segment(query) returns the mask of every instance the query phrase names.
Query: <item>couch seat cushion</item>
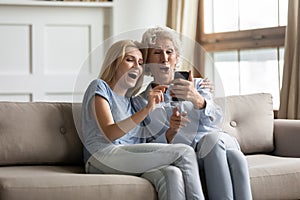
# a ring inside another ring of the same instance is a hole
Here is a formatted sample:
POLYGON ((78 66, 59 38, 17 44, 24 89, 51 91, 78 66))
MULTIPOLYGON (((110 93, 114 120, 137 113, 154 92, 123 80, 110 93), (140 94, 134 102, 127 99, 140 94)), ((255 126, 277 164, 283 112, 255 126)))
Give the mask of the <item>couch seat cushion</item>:
POLYGON ((82 167, 54 166, 15 166, 11 167, 0 167, 0 199, 18 200, 21 199, 25 200, 40 199, 48 200, 52 199, 59 200, 73 200, 112 199, 151 200, 156 199, 156 193, 151 183, 144 179, 139 177, 124 175, 85 174, 82 167))
POLYGON ((247 156, 247 159, 249 167, 253 199, 262 199, 266 200, 268 199, 272 200, 279 199, 300 199, 300 158, 294 158, 280 157, 265 155, 259 154, 261 155, 251 155, 247 156))

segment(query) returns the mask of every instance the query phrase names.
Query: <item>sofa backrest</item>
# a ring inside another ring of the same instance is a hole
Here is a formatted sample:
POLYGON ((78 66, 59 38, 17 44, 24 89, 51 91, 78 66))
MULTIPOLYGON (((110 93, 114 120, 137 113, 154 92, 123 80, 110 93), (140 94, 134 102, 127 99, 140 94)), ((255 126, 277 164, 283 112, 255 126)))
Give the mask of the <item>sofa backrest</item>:
MULTIPOLYGON (((82 143, 78 135, 76 127, 80 126, 80 115, 78 112, 72 113, 72 111, 80 111, 80 103, 74 106, 70 103, 28 102, 24 103, 18 102, 0 102, 0 165, 37 164, 64 164, 75 165, 82 164, 82 143), (76 122, 75 127, 74 118, 76 122)), ((271 94, 262 93, 256 94, 223 97, 215 99, 215 102, 222 107, 224 114, 224 118, 221 126, 224 131, 237 138, 241 146, 243 152, 247 154, 254 153, 266 153, 274 150, 273 137, 273 113, 272 98, 271 94)))
POLYGON ((229 96, 215 99, 215 102, 222 107, 224 118, 222 124, 220 125, 224 131, 228 132, 232 136, 236 137, 240 144, 242 151, 247 154, 256 153, 268 153, 274 150, 273 131, 274 122, 272 98, 271 94, 263 93, 259 93, 257 94, 243 95, 233 96, 229 96))
POLYGON ((78 136, 74 123, 72 112, 72 103, 60 103, 38 102, 26 103, 0 102, 0 165, 33 164, 64 164, 73 165, 82 164, 82 144, 78 136))

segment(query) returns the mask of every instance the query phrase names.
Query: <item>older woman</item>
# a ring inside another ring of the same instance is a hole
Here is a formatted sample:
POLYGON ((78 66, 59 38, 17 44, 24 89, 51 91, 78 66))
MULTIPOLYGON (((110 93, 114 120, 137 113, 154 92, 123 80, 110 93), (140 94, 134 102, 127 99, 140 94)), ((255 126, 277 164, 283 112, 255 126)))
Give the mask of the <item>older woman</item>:
POLYGON ((171 121, 165 120, 166 118, 159 115, 155 118, 160 118, 169 127, 169 131, 159 137, 153 136, 153 142, 173 143, 183 143, 191 146, 196 150, 199 166, 204 170, 209 200, 232 199, 239 199, 248 200, 252 199, 247 163, 246 159, 240 150, 237 140, 220 130, 217 125, 220 121, 222 117, 222 113, 219 107, 214 104, 210 91, 202 86, 203 79, 199 78, 192 78, 191 73, 189 75, 188 80, 180 79, 174 79, 174 73, 180 57, 180 43, 178 34, 172 29, 165 27, 157 27, 155 28, 149 28, 143 35, 142 42, 148 49, 146 60, 146 72, 153 77, 153 84, 149 84, 146 90, 139 95, 135 100, 135 105, 139 108, 147 104, 147 98, 154 85, 168 85, 168 89, 164 94, 164 101, 169 103, 164 105, 164 108, 171 121), (186 100, 180 103, 180 107, 176 106, 176 102, 172 102, 172 96, 186 100))

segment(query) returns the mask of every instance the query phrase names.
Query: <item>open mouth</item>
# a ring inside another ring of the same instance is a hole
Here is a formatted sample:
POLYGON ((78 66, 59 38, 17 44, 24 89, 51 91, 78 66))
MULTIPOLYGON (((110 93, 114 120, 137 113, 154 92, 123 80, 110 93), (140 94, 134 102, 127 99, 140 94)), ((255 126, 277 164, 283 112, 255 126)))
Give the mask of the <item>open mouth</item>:
POLYGON ((160 67, 160 70, 163 72, 169 72, 169 67, 160 67))
POLYGON ((137 74, 133 73, 128 73, 128 76, 133 79, 136 79, 138 77, 137 74))

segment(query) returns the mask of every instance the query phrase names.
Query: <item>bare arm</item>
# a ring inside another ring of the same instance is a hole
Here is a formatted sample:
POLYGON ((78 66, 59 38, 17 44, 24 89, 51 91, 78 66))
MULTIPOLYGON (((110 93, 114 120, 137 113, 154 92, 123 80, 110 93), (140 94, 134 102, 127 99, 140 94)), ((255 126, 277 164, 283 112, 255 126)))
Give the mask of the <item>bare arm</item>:
POLYGON ((164 100, 163 99, 162 91, 157 88, 157 90, 154 90, 150 92, 147 106, 135 113, 131 116, 123 120, 116 123, 113 119, 109 104, 108 103, 103 97, 96 95, 95 98, 95 108, 97 119, 98 122, 100 127, 104 133, 110 141, 113 141, 121 137, 136 126, 138 124, 144 120, 147 115, 155 109, 156 104, 164 100))

